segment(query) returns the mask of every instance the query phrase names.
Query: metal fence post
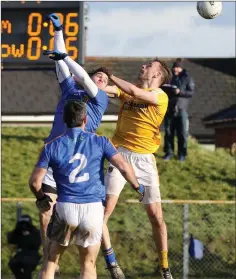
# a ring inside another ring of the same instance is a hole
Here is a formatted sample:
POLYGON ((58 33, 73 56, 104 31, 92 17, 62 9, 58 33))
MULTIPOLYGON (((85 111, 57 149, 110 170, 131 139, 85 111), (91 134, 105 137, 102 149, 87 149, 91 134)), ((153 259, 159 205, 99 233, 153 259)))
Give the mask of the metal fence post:
POLYGON ((22 203, 21 202, 17 202, 16 209, 16 217, 17 223, 20 219, 22 214, 22 203))
POLYGON ((188 204, 184 204, 183 221, 183 279, 188 279, 189 269, 189 252, 188 250, 189 246, 189 239, 188 224, 188 220, 189 206, 188 204))

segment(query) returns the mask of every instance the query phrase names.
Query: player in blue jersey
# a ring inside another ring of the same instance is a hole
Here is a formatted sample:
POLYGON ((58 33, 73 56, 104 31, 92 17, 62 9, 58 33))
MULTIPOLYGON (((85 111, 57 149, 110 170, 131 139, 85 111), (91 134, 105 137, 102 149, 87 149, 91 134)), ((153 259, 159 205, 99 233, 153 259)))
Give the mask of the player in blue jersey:
MULTIPOLYGON (((63 112, 65 103, 70 99, 86 101, 87 107, 87 111, 88 117, 85 129, 90 132, 95 132, 100 124, 103 115, 108 106, 108 98, 106 94, 103 90, 108 83, 108 78, 105 68, 100 68, 89 74, 78 64, 67 55, 64 41, 61 23, 57 15, 53 14, 48 17, 53 23, 55 29, 54 36, 54 47, 57 53, 59 52, 64 55, 51 57, 55 61, 56 67, 56 72, 61 90, 61 98, 57 107, 51 132, 49 136, 45 141, 46 143, 65 132, 66 128, 63 119, 63 112), (75 76, 71 77, 71 72, 75 76), (78 87, 78 82, 82 87, 78 87)), ((54 180, 51 167, 49 168, 43 180, 43 191, 51 197, 53 204, 56 200, 57 194, 56 184, 54 180)), ((40 217, 41 237, 45 252, 43 257, 46 257, 47 245, 46 230, 52 214, 52 210, 40 213, 40 217)), ((53 53, 49 51, 44 53, 46 56, 53 53)))
POLYGON ((42 279, 50 279, 54 278, 54 272, 60 256, 69 244, 73 237, 75 237, 75 244, 78 245, 80 256, 80 279, 93 279, 97 278, 96 271, 96 260, 100 247, 102 234, 104 211, 103 203, 106 195, 105 192, 103 168, 104 159, 108 160, 121 172, 124 177, 141 196, 143 199, 144 193, 144 186, 139 184, 130 165, 115 148, 107 138, 83 131, 85 130, 87 120, 85 103, 74 101, 68 101, 64 109, 64 120, 68 128, 66 132, 61 136, 47 143, 41 153, 39 160, 34 169, 29 182, 32 191, 37 199, 36 204, 41 211, 46 211, 50 210, 51 204, 51 198, 42 190, 42 180, 49 166, 52 168, 54 177, 57 184, 57 190, 58 198, 48 230, 48 235, 50 239, 49 254, 45 269, 42 273, 42 279))

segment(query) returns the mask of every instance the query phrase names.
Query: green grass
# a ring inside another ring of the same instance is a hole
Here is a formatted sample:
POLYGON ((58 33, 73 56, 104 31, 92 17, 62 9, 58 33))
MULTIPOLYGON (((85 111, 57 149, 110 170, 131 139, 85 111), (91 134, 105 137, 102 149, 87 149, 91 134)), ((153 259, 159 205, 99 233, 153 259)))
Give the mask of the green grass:
MULTIPOLYGON (((162 146, 156 155, 157 163, 160 176, 162 199, 188 199, 233 200, 235 196, 235 161, 225 150, 218 150, 214 152, 203 149, 194 139, 190 139, 188 160, 182 163, 175 159, 168 162, 162 160, 162 146)), ((189 214, 189 229, 191 233, 205 244, 206 250, 204 261, 190 261, 190 274, 199 278, 207 278, 206 273, 213 278, 232 278, 232 269, 235 252, 235 213, 233 205, 190 205, 189 214)), ((156 267, 157 258, 152 239, 150 226, 145 213, 141 204, 129 204, 119 203, 109 224, 113 244, 119 261, 127 275, 127 278, 157 278, 156 267)), ((49 128, 2 127, 2 197, 33 197, 28 187, 28 179, 42 147, 43 140, 49 134, 49 128)), ((183 205, 164 204, 164 213, 169 233, 169 250, 171 266, 176 278, 181 278, 182 270, 182 225, 183 205)), ((7 265, 8 260, 13 251, 6 243, 6 232, 12 230, 15 224, 15 203, 2 203, 2 274, 10 274, 7 265)), ((72 278, 73 274, 79 274, 78 259, 78 253, 75 246, 71 246, 61 259, 61 268, 66 278, 72 278)), ((38 215, 34 203, 23 203, 23 213, 29 213, 33 218, 33 222, 38 226, 38 215)), ((116 124, 103 124, 97 132, 111 138, 116 124)), ((108 278, 103 259, 100 255, 97 263, 99 278, 108 278)), ((127 184, 121 195, 120 200, 137 197, 127 184)))

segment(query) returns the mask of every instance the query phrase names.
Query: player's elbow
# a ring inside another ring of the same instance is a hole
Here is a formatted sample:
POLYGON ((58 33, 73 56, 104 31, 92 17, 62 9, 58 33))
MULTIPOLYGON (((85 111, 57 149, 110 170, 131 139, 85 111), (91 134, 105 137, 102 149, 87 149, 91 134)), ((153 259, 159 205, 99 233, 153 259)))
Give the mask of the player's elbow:
POLYGON ((40 181, 37 176, 34 176, 32 175, 29 180, 29 187, 32 192, 36 191, 40 186, 41 185, 40 181))
POLYGON ((130 166, 124 159, 122 162, 121 161, 117 167, 122 175, 126 177, 126 176, 129 171, 130 166))
POLYGON ((125 175, 129 170, 130 166, 128 162, 126 162, 122 155, 119 153, 115 155, 111 158, 110 162, 120 171, 122 175, 125 175))

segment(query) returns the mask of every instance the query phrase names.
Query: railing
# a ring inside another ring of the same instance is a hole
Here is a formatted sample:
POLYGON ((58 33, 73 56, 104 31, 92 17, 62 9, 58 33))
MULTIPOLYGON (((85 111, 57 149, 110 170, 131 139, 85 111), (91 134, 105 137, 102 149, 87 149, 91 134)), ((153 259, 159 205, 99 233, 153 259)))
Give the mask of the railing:
MULTIPOLYGON (((163 200, 163 211, 168 230, 169 261, 172 272, 175 279, 219 278, 220 279, 235 278, 235 201, 209 200, 163 200), (190 246, 190 236, 202 243, 203 247, 202 254, 199 250, 197 255, 193 255, 193 245, 190 246), (188 252, 191 247, 192 253, 188 252)), ((117 257, 128 278, 157 278, 157 255, 151 235, 151 228, 147 217, 141 204, 136 200, 120 200, 109 223, 113 247, 116 251, 117 257)), ((26 208, 28 215, 32 213, 37 220, 36 206, 31 203, 36 200, 33 198, 2 198, 2 233, 4 230, 4 214, 7 214, 7 207, 11 208, 10 203, 17 203, 17 211, 18 219, 22 209, 26 208), (21 208, 23 202, 25 208, 21 208)), ((97 265, 98 267, 98 278, 109 278, 105 272, 103 259, 99 256, 97 265)), ((72 278, 74 272, 71 268, 67 271, 65 264, 64 270, 69 274, 67 278, 72 278)), ((66 254, 62 261, 66 261, 66 254)), ((63 271, 63 262, 62 264, 62 273, 63 271)))

